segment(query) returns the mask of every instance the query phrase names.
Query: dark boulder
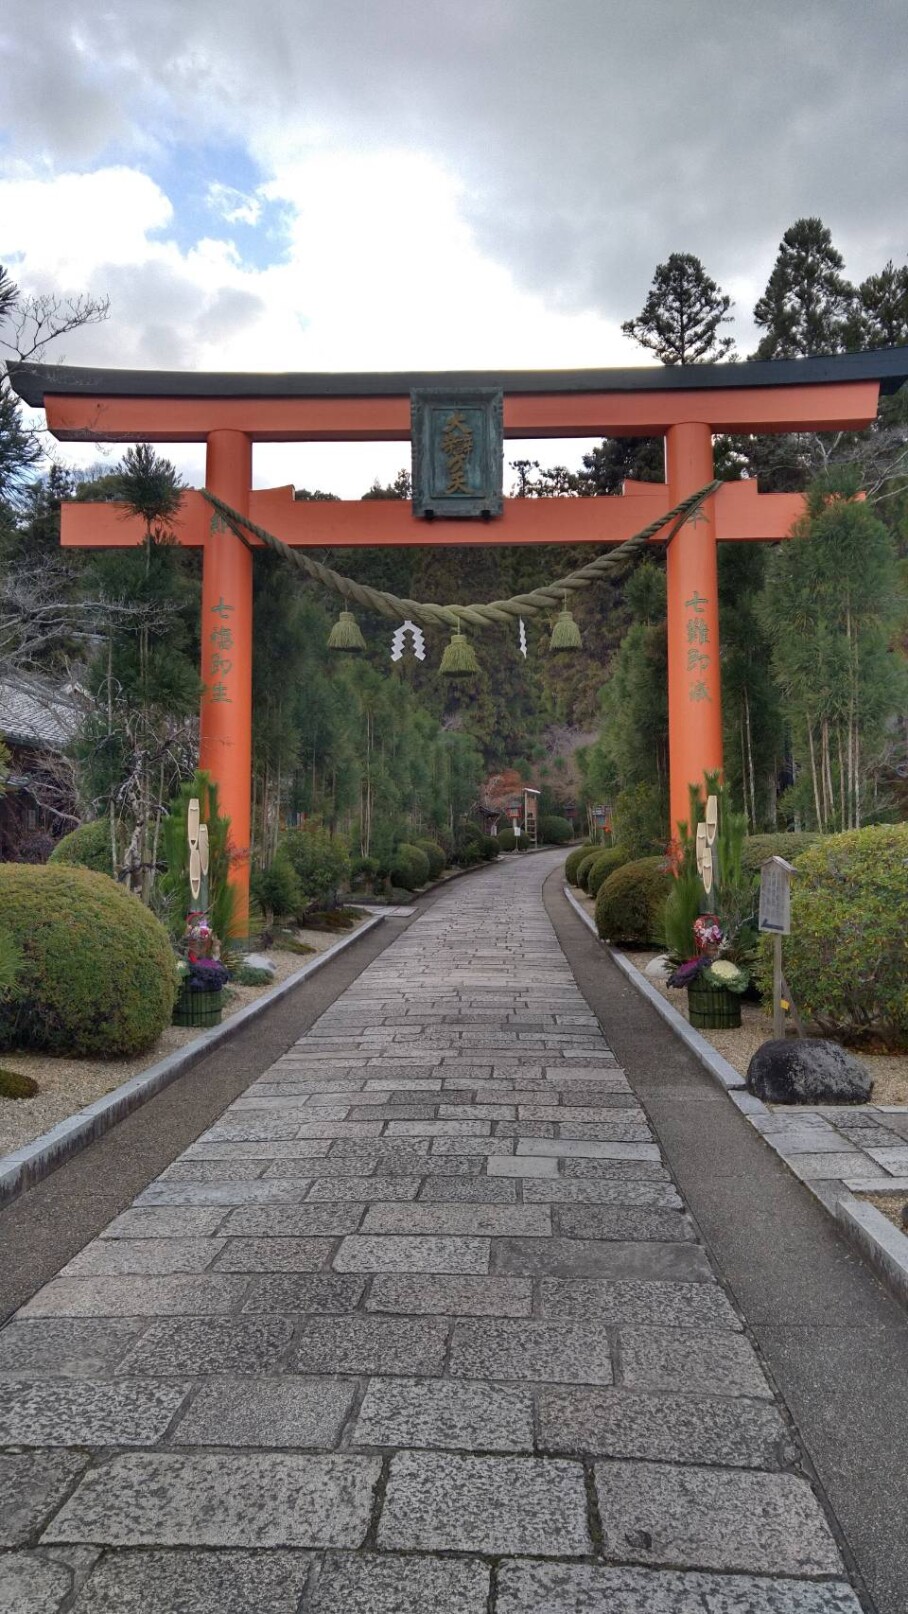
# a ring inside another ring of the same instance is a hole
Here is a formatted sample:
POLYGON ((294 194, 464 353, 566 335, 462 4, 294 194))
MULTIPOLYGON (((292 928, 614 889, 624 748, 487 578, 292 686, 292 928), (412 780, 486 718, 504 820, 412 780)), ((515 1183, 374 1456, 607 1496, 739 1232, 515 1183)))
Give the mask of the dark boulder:
POLYGON ((873 1085, 872 1078, 861 1063, 836 1043, 828 1039, 804 1038, 795 1040, 769 1040, 760 1047, 750 1061, 746 1081, 748 1090, 763 1101, 776 1104, 859 1104, 869 1100, 873 1085))

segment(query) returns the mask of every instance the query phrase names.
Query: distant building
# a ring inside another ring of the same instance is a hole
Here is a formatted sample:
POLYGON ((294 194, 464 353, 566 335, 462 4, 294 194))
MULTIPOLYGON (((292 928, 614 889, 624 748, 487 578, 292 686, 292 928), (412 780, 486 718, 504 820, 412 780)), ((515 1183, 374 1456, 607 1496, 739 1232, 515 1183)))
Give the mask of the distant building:
POLYGON ((0 861, 44 862, 54 842, 78 824, 72 767, 66 754, 82 715, 76 692, 71 684, 61 687, 36 676, 20 676, 13 680, 0 680, 0 736, 10 753, 7 773, 0 796, 0 861))

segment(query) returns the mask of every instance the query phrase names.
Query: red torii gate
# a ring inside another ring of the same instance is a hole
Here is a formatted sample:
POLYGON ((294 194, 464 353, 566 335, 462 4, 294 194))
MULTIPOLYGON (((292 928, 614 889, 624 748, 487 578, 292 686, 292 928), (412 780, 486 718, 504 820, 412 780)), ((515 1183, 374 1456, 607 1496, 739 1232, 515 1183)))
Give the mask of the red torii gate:
MULTIPOLYGON (((880 391, 894 392, 908 377, 908 348, 815 359, 614 370, 357 374, 246 374, 139 371, 11 364, 10 382, 26 403, 45 410, 49 430, 61 441, 206 442, 206 488, 290 545, 311 546, 621 542, 713 480, 712 434, 861 430, 876 419, 880 391), (252 447, 254 442, 410 440, 412 392, 426 388, 449 392, 501 389, 505 438, 665 436, 666 483, 625 483, 622 497, 581 500, 508 499, 499 518, 421 522, 404 501, 295 502, 293 488, 252 489, 252 447)), ((678 532, 667 549, 669 745, 672 826, 688 814, 688 786, 722 765, 716 542, 785 539, 804 506, 799 495, 764 494, 750 481, 726 484, 678 532)), ((251 756, 252 556, 197 491, 186 492, 174 527, 181 544, 203 550, 200 763, 217 780, 238 853, 234 876, 243 904, 248 898, 251 756)), ((130 547, 143 541, 142 525, 113 504, 70 503, 63 508, 61 543, 76 547, 130 547)))

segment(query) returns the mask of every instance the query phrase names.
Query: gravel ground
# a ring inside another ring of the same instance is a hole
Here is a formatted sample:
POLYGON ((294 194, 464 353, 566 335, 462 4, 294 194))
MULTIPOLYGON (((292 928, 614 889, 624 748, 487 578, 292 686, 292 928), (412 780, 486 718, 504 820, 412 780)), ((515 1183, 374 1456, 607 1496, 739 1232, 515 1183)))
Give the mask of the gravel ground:
MULTIPOLYGON (((771 1037, 771 1022, 763 1007, 742 1002, 742 1023, 740 1029, 707 1031, 701 1033, 736 1070, 745 1076, 751 1058, 761 1044, 771 1037)), ((908 1054, 883 1055, 858 1053, 859 1057, 873 1078, 874 1084, 872 1099, 875 1104, 908 1104, 908 1054)), ((666 988, 658 979, 647 978, 685 1019, 689 1019, 686 991, 666 988)), ((657 953, 653 951, 626 952, 630 961, 642 972, 657 953)), ((590 914, 594 912, 594 903, 577 892, 590 914)))
POLYGON ((905 1227, 902 1220, 902 1211, 908 1204, 908 1195, 901 1193, 885 1193, 881 1194, 863 1194, 858 1196, 865 1202, 871 1204, 889 1218, 900 1231, 905 1232, 905 1227))
MULTIPOLYGON (((3 1053, 2 1065, 37 1080, 40 1090, 34 1099, 14 1100, 0 1098, 0 1156, 12 1152, 161 1059, 205 1034, 202 1028, 168 1026, 152 1049, 132 1058, 114 1060, 70 1059, 34 1053, 3 1053)), ((272 984, 279 984, 305 964, 308 957, 276 949, 270 953, 277 967, 272 984)), ((269 987, 230 987, 230 998, 222 1020, 226 1020, 267 991, 269 987)), ((300 930, 297 937, 316 953, 324 951, 340 937, 353 933, 300 930)))

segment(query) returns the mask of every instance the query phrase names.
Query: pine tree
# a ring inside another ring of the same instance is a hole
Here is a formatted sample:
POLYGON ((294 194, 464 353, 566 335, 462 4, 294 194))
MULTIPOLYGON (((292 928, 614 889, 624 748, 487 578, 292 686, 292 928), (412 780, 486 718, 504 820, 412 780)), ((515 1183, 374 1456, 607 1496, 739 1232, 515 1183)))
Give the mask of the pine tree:
POLYGON ((842 273, 845 261, 832 243, 830 231, 818 217, 798 219, 783 235, 776 262, 764 293, 754 308, 754 322, 765 331, 753 357, 760 359, 805 357, 842 352, 853 343, 856 292, 842 273))
POLYGON ((908 264, 896 269, 891 259, 879 274, 870 276, 862 282, 859 288, 860 310, 857 323, 858 345, 868 349, 908 345, 908 264))
POLYGON ((666 365, 719 361, 729 356, 734 348, 734 338, 720 334, 720 327, 730 322, 731 300, 707 274, 700 260, 692 254, 675 253, 656 268, 652 285, 641 313, 622 324, 621 331, 655 354, 666 365))

